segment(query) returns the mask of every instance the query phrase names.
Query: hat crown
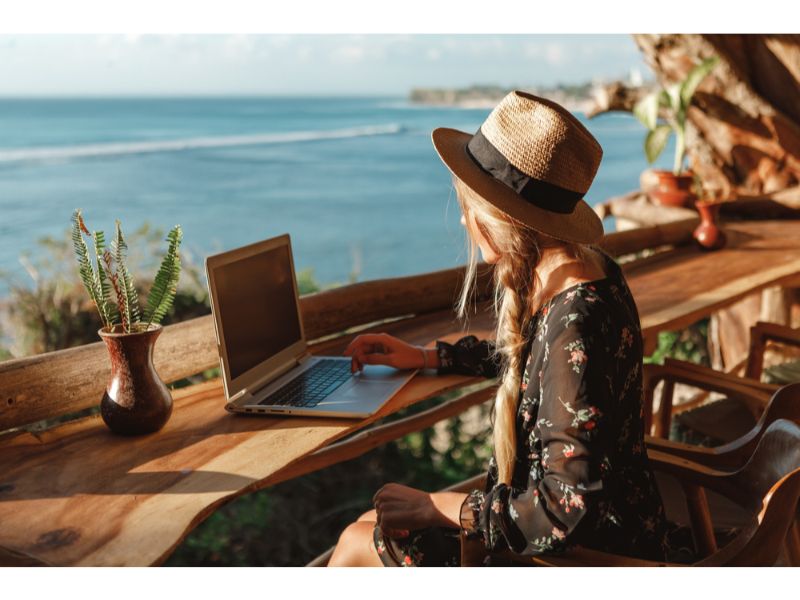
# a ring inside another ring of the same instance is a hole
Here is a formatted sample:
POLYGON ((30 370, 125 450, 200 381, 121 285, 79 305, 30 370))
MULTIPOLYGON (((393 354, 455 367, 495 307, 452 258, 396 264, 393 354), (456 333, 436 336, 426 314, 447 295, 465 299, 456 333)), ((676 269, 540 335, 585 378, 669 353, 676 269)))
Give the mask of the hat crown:
POLYGON ((555 102, 524 92, 516 90, 506 95, 492 111, 480 128, 485 137, 511 164, 528 176, 582 194, 587 192, 599 167, 603 152, 599 143, 583 124, 567 110, 555 102))

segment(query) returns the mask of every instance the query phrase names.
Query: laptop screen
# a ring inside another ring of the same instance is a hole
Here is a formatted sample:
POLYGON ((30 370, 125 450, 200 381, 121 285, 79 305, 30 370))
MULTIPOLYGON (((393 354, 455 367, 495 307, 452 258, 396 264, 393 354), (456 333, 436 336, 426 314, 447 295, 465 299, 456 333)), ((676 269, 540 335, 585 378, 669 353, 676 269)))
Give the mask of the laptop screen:
POLYGON ((215 271, 218 310, 228 356, 230 378, 234 379, 283 350, 301 340, 301 330, 296 306, 295 293, 288 244, 217 267, 215 271))

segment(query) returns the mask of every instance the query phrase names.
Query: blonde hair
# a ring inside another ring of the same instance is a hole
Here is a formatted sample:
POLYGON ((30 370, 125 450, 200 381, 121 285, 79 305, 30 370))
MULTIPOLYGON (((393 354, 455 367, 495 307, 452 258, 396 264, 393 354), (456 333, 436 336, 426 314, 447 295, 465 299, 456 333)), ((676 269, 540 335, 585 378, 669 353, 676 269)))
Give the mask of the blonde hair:
MULTIPOLYGON (((543 234, 513 219, 477 194, 454 175, 453 184, 465 219, 468 211, 472 212, 477 226, 499 258, 494 267, 494 299, 493 306, 496 317, 496 333, 495 348, 501 359, 500 382, 492 409, 494 450, 498 471, 498 481, 510 485, 516 456, 516 441, 515 419, 518 405, 523 366, 521 362, 525 344, 530 342, 523 336, 535 314, 545 300, 541 295, 541 281, 537 272, 543 247, 561 247, 569 255, 581 261, 586 261, 586 246, 559 240, 543 234)), ((467 234, 469 248, 467 266, 460 296, 456 304, 456 311, 461 320, 466 318, 468 306, 475 286, 478 261, 478 244, 467 234)))

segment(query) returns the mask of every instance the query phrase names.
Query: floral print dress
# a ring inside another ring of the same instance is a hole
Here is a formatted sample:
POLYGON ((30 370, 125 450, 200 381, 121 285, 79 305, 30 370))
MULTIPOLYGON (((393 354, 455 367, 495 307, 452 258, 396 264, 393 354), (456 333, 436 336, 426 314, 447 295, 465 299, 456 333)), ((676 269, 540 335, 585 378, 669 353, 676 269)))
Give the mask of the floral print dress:
MULTIPOLYGON (((461 506, 460 525, 468 537, 482 540, 488 552, 509 549, 521 555, 556 552, 573 545, 652 560, 666 560, 668 553, 668 527, 661 498, 648 462, 644 442, 642 374, 643 347, 638 312, 619 265, 605 253, 607 277, 577 284, 561 291, 537 312, 526 335, 530 341, 525 350, 516 425, 517 451, 511 486, 498 482, 495 457, 490 458, 485 489, 473 489, 461 506)), ((386 566, 457 566, 460 561, 459 528, 437 527, 413 530, 404 538, 389 538, 376 523, 373 538, 379 555, 386 566)), ((490 342, 470 335, 453 344, 437 341, 440 374, 455 373, 497 377, 501 369, 490 342)), ((507 565, 489 554, 485 566, 507 565)))

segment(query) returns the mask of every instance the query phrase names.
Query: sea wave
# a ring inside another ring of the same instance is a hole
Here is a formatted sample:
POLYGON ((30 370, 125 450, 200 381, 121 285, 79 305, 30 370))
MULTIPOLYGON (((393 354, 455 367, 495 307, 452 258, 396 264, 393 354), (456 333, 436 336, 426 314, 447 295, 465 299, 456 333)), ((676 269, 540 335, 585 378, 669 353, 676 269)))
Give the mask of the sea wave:
POLYGON ((164 152, 175 152, 196 149, 232 147, 286 143, 396 134, 405 131, 405 127, 400 124, 392 123, 331 130, 301 131, 277 133, 199 137, 169 140, 160 140, 136 142, 116 142, 67 146, 59 146, 0 149, 0 163, 8 163, 38 161, 61 161, 92 157, 164 152))

